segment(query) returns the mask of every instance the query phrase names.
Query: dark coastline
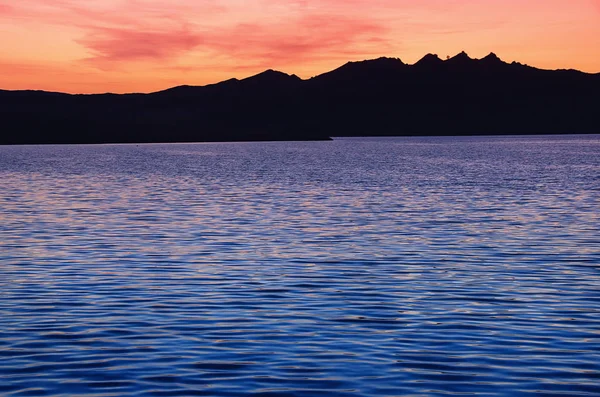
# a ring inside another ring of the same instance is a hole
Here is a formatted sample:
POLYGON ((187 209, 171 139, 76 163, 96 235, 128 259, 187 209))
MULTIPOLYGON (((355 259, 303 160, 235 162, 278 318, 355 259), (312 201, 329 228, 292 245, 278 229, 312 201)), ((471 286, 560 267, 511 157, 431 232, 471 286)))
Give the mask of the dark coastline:
POLYGON ((505 63, 493 54, 477 61, 463 53, 444 61, 430 54, 414 65, 407 65, 398 59, 388 58, 349 63, 333 71, 305 80, 296 76, 270 70, 243 80, 234 79, 202 87, 182 86, 150 94, 113 94, 75 95, 34 91, 0 91, 0 144, 49 144, 274 141, 330 140, 330 136, 436 136, 564 134, 585 134, 600 133, 600 74, 589 74, 571 70, 542 70, 518 63, 505 63))

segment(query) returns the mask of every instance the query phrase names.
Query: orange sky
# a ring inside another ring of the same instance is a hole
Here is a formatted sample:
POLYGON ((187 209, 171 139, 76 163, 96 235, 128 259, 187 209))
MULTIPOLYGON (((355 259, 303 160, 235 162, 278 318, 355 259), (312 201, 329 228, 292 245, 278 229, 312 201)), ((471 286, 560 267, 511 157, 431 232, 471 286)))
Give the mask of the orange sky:
POLYGON ((428 52, 450 57, 463 50, 477 58, 493 51, 506 61, 518 61, 542 68, 573 68, 591 72, 600 72, 600 0, 251 0, 0 0, 0 89, 40 89, 77 93, 116 92, 150 92, 182 84, 202 85, 234 77, 245 77, 270 68, 296 74, 305 78, 330 70, 348 61, 387 56, 398 57, 408 63, 413 63, 428 52))

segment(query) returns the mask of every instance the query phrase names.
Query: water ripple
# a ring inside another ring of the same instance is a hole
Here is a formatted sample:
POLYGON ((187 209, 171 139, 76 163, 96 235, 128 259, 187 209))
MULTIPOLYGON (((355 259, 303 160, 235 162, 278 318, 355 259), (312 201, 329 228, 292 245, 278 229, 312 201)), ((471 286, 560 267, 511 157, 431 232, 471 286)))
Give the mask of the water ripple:
POLYGON ((384 395, 454 396, 600 396, 600 156, 600 137, 560 137, 344 139, 331 142, 180 145, 33 146, 0 147, 0 218, 0 395, 12 396, 329 396, 384 395))

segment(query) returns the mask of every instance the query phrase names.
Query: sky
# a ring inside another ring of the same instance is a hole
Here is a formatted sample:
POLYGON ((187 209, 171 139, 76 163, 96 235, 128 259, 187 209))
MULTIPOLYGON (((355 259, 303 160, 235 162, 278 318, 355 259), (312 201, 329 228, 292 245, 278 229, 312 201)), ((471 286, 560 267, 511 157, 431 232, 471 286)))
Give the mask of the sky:
POLYGON ((126 92, 151 92, 182 84, 201 85, 213 83, 234 77, 243 78, 268 69, 274 69, 308 78, 333 69, 347 62, 387 56, 400 58, 407 63, 413 63, 429 52, 444 58, 464 51, 477 59, 493 51, 506 61, 517 61, 545 69, 570 68, 600 73, 600 0, 266 0, 0 0, 0 89, 37 89, 75 93, 126 92))

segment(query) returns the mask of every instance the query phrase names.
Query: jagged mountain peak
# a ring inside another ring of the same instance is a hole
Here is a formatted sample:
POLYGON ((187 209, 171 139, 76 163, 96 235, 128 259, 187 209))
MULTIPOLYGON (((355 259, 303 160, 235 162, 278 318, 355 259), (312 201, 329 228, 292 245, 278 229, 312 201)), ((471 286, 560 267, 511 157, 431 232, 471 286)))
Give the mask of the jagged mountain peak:
POLYGON ((451 65, 463 66, 468 65, 469 65, 475 62, 475 60, 469 56, 466 52, 462 51, 453 57, 449 58, 445 62, 451 65))
POLYGON ((502 61, 494 52, 490 52, 488 55, 481 59, 481 60, 494 61, 502 61))
POLYGON ((429 53, 426 55, 417 62, 416 61, 415 66, 437 65, 440 65, 443 61, 439 58, 440 57, 436 54, 429 53))
POLYGON ((450 58, 450 60, 473 60, 465 51, 461 51, 461 52, 454 56, 455 57, 450 58))
POLYGON ((505 67, 510 65, 508 64, 498 57, 495 53, 491 52, 490 54, 479 60, 479 63, 484 66, 489 67, 505 67))

